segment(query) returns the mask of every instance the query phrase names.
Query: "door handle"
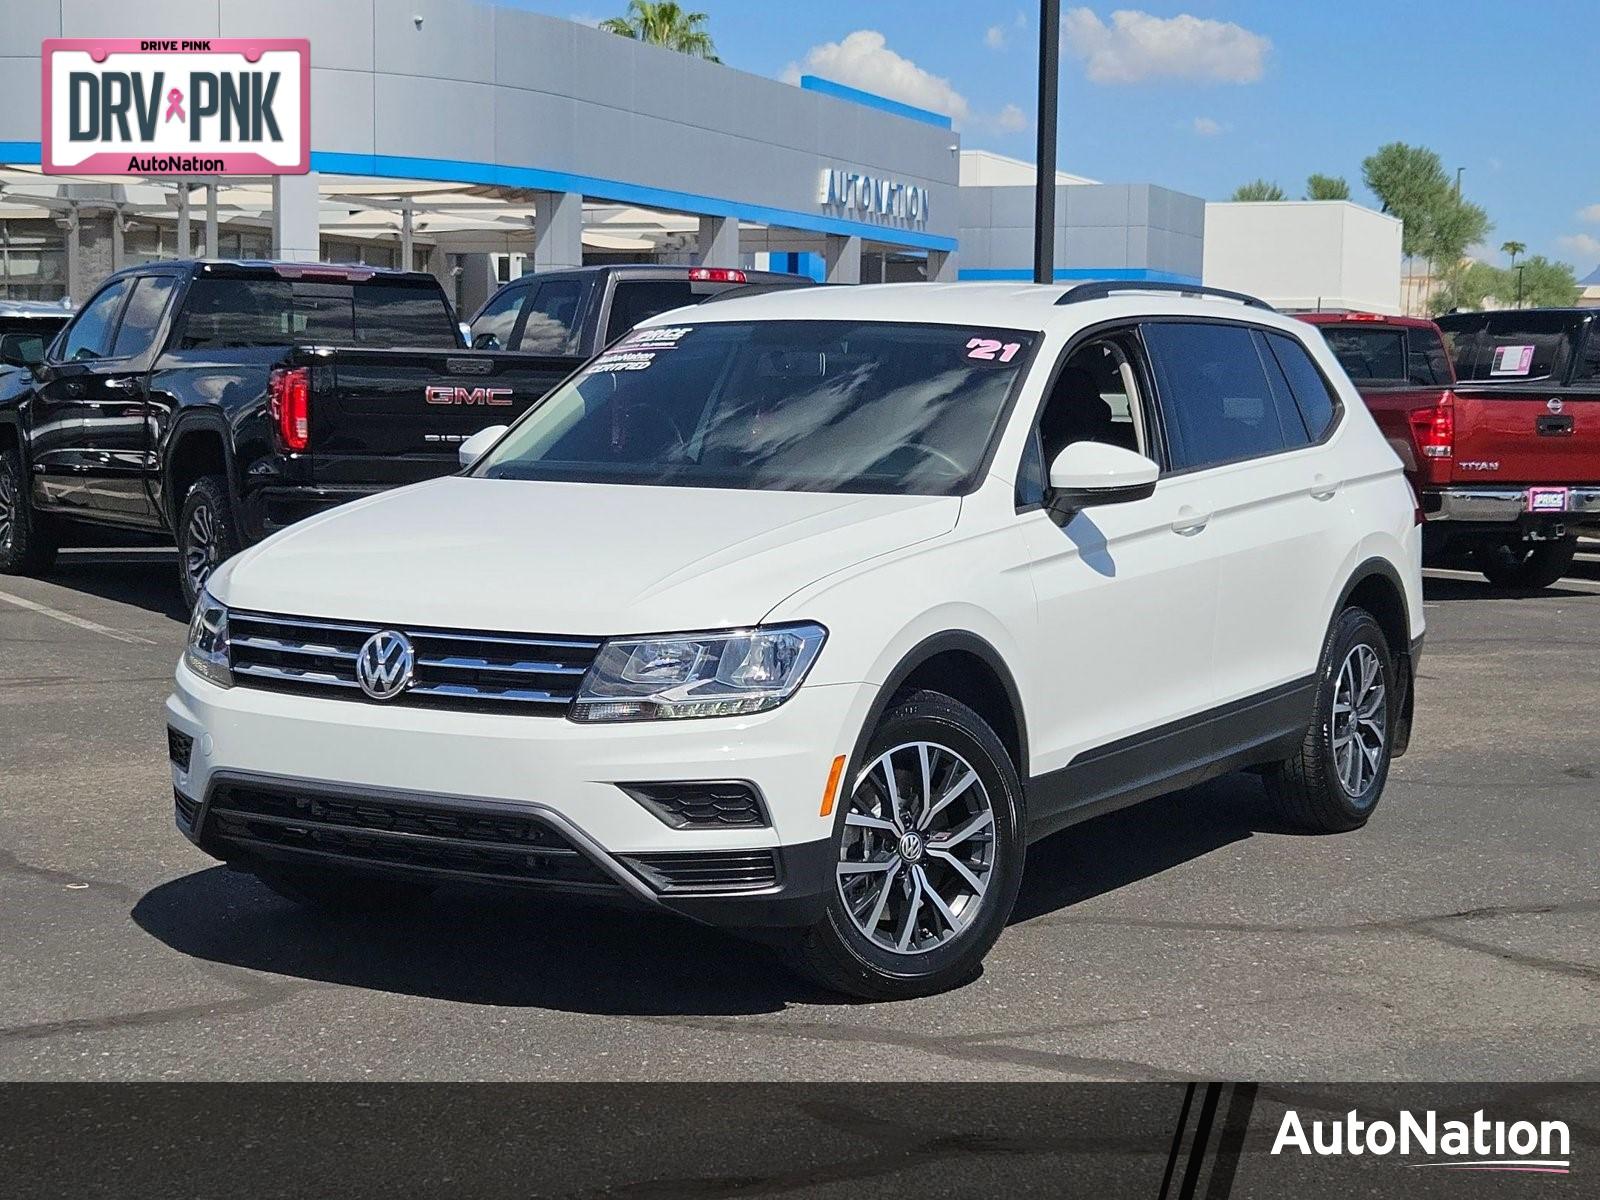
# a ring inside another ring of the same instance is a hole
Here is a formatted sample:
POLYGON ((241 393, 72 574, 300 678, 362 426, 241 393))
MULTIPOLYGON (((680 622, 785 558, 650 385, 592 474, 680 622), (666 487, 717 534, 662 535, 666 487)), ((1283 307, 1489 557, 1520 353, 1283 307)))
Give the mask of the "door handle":
POLYGON ((132 391, 136 385, 133 379, 128 377, 113 377, 105 379, 103 385, 107 390, 124 391, 132 391))
POLYGON ((1183 505, 1179 509, 1176 517, 1171 525, 1173 531, 1182 536, 1192 536, 1204 531, 1211 517, 1211 513, 1201 513, 1189 505, 1183 505))
POLYGON ((1320 474, 1313 476, 1312 486, 1307 490, 1311 498, 1318 501, 1326 501, 1332 499, 1337 493, 1339 489, 1339 484, 1320 474))

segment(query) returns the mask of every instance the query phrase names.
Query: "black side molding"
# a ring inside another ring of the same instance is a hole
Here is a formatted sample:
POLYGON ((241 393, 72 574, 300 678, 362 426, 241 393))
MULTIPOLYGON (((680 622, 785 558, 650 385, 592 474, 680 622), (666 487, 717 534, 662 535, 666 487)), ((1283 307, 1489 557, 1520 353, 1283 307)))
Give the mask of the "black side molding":
POLYGON ((1030 779, 1027 784, 1028 841, 1036 840, 1081 821, 1234 771, 1285 759, 1302 743, 1315 711, 1318 677, 1312 675, 1246 698, 1085 751, 1065 767, 1030 779))

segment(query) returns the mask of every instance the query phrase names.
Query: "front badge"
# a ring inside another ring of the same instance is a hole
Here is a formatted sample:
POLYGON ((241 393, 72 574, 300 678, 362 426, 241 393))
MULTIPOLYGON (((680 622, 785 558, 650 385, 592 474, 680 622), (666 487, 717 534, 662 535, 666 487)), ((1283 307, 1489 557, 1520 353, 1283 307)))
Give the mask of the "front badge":
POLYGON ((406 690, 412 683, 415 661, 413 646, 404 634, 393 630, 385 630, 372 635, 363 645, 358 653, 356 664, 356 679, 366 695, 376 700, 390 700, 406 690))

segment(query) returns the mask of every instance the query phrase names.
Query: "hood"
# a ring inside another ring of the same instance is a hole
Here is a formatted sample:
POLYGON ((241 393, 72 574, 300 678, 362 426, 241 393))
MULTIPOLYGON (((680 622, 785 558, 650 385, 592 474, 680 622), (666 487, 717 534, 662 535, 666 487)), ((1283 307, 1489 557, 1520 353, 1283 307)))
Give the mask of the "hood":
POLYGON ((282 531, 221 567, 210 589, 231 608, 399 625, 603 636, 740 626, 758 622, 779 600, 831 573, 950 530, 961 507, 958 498, 600 485, 450 477, 388 492, 333 510, 282 531))

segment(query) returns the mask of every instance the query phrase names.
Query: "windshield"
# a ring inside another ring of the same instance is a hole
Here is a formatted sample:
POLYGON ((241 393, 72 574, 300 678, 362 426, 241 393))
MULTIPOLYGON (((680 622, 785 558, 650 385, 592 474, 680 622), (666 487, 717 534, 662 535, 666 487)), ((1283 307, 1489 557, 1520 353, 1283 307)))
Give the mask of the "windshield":
POLYGON ((531 410, 473 473, 484 477, 722 488, 952 495, 970 489, 1037 334, 988 328, 881 323, 789 322, 683 324, 638 330, 607 350, 531 410))

